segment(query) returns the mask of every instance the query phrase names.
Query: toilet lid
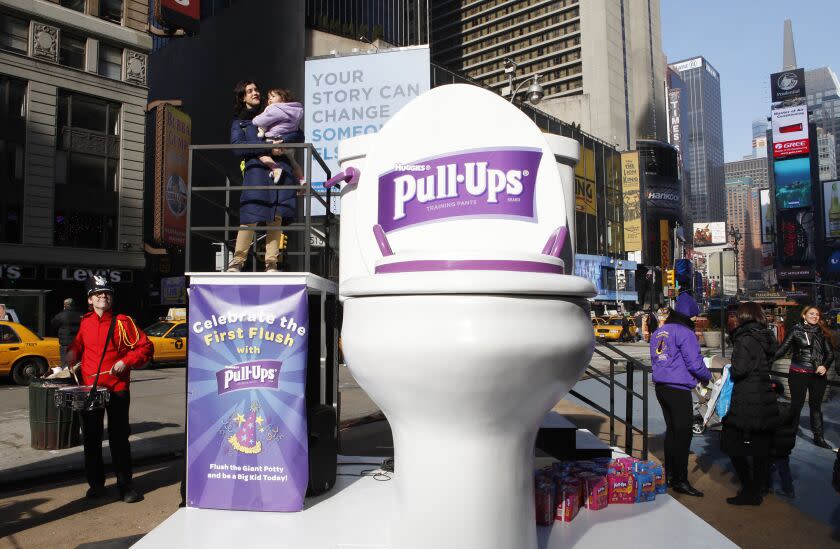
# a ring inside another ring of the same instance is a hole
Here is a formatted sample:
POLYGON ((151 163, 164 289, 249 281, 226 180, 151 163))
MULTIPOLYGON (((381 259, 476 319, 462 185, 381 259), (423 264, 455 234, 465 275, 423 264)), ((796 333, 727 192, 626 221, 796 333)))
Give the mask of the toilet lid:
POLYGON ((385 257, 376 262, 375 275, 352 278, 342 285, 342 297, 412 294, 493 294, 556 295, 586 297, 593 297, 597 294, 594 286, 588 279, 561 274, 564 268, 563 261, 558 258, 542 254, 519 253, 508 251, 480 252, 471 251, 452 251, 439 253, 419 252, 406 252, 385 257))
POLYGON ((385 124, 371 143, 356 191, 353 223, 359 249, 341 253, 358 253, 366 271, 373 275, 383 254, 372 229, 378 224, 396 255, 408 251, 440 253, 461 250, 486 252, 504 250, 519 253, 539 254, 551 234, 567 223, 563 185, 553 154, 540 129, 518 109, 496 94, 471 85, 449 85, 432 89, 406 105, 385 124))

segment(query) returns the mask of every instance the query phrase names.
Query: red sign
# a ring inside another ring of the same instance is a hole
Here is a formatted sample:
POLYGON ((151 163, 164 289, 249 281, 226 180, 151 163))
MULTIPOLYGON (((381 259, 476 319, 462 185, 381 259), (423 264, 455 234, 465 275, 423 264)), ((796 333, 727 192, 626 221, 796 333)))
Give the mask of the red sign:
POLYGON ((200 19, 200 0, 161 0, 161 4, 162 8, 176 12, 197 21, 200 19))
POLYGON ((809 139, 800 139, 798 140, 781 142, 773 144, 774 152, 774 158, 780 158, 790 156, 796 156, 808 154, 810 153, 809 139))

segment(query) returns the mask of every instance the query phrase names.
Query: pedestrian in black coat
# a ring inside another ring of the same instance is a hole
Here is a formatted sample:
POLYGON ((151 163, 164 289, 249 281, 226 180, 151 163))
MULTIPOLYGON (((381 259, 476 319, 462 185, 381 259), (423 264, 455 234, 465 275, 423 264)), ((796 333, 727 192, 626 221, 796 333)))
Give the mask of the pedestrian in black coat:
POLYGON ((723 429, 721 435, 721 450, 729 455, 741 483, 741 489, 735 497, 727 498, 727 502, 734 505, 759 505, 762 501, 762 491, 768 475, 769 461, 774 432, 780 423, 779 411, 769 375, 777 343, 767 326, 763 311, 757 303, 741 303, 736 313, 738 327, 731 333, 734 345, 731 363, 730 375, 734 383, 731 398, 730 408, 723 420, 723 429))
POLYGON ((51 322, 52 328, 56 331, 59 342, 60 358, 62 365, 64 362, 65 354, 68 346, 72 343, 78 333, 82 317, 82 312, 75 308, 74 301, 72 298, 66 298, 63 303, 63 310, 54 316, 51 322))

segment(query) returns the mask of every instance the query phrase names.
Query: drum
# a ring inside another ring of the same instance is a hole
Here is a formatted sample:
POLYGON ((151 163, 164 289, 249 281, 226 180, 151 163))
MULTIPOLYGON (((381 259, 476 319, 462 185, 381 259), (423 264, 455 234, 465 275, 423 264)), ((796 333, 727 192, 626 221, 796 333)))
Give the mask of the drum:
POLYGON ((77 413, 70 409, 61 408, 56 405, 55 395, 60 389, 69 387, 72 379, 32 379, 29 386, 29 408, 31 439, 31 448, 41 450, 54 450, 70 448, 81 444, 81 418, 77 413))
POLYGON ((92 396, 90 405, 86 405, 92 387, 84 386, 74 386, 59 389, 55 394, 55 402, 56 406, 77 411, 104 409, 110 398, 110 393, 107 388, 97 387, 92 396))

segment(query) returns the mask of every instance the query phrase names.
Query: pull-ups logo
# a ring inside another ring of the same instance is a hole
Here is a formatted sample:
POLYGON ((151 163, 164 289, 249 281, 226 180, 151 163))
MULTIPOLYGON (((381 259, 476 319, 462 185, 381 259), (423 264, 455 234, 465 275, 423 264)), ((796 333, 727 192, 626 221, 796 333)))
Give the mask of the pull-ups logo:
POLYGON ((514 148, 480 149, 397 164, 394 169, 379 177, 378 222, 386 232, 421 223, 465 216, 535 218, 534 203, 536 178, 542 155, 542 149, 514 148))
POLYGON ((228 366, 221 370, 216 372, 217 384, 217 391, 219 395, 232 391, 243 389, 264 388, 277 389, 279 384, 279 373, 282 362, 274 360, 264 360, 228 366))

